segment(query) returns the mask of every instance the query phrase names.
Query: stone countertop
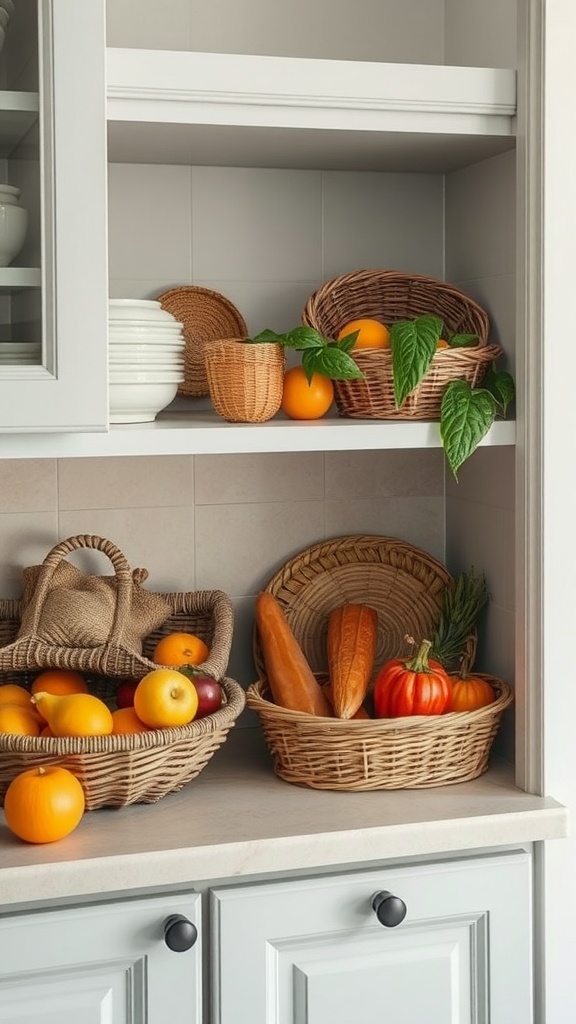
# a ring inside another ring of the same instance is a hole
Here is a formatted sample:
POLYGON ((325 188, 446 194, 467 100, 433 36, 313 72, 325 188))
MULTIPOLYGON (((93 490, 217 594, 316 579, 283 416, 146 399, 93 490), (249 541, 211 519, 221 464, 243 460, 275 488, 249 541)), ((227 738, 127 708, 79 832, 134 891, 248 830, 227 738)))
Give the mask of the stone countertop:
POLYGON ((532 796, 515 787, 511 766, 495 761, 487 773, 475 781, 431 789, 363 792, 334 792, 295 786, 275 777, 259 728, 236 728, 199 776, 178 792, 165 797, 155 804, 89 811, 72 834, 59 842, 37 846, 21 842, 9 831, 0 810, 0 906, 178 885, 192 885, 196 882, 342 865, 362 865, 375 861, 563 838, 567 833, 567 810, 553 798, 532 796))

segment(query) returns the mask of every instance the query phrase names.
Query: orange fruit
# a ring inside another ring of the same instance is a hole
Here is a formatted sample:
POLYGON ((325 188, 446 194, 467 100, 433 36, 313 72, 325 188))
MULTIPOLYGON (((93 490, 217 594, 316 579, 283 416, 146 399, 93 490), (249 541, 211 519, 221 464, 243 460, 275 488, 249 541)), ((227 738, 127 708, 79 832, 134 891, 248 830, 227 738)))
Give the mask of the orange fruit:
POLYGON ((85 796, 80 782, 68 769, 55 765, 46 765, 25 770, 16 776, 8 786, 4 799, 4 812, 7 825, 16 836, 30 843, 49 843, 65 837, 77 827, 85 811, 85 796))
POLYGON ((319 373, 314 373, 309 383, 302 366, 297 366, 287 370, 284 376, 281 410, 289 417, 293 419, 306 420, 318 419, 324 416, 329 410, 334 398, 334 387, 331 379, 319 373))
POLYGON ((45 692, 34 694, 33 700, 55 736, 86 736, 107 735, 111 733, 113 725, 112 713, 105 703, 92 694, 77 693, 62 695, 56 695, 45 692))
POLYGON ((178 668, 183 665, 197 665, 205 662, 209 655, 209 649, 206 643, 196 635, 185 632, 173 632, 161 638, 155 646, 151 660, 160 665, 178 668))
POLYGON ((141 679, 134 695, 134 709, 139 719, 151 728, 180 726, 187 724, 193 720, 198 708, 198 694, 191 680, 177 669, 161 668, 150 672, 141 679))
POLYGON ((0 705, 8 703, 11 704, 17 704, 30 710, 34 710, 31 704, 31 694, 28 690, 21 686, 16 684, 4 684, 0 686, 0 705))
POLYGON ((41 672, 34 680, 31 687, 31 693, 34 694, 41 692, 45 692, 57 695, 64 695, 74 693, 88 693, 88 688, 85 679, 80 673, 73 670, 63 669, 48 669, 41 672))
POLYGON ((129 734, 149 731, 149 727, 139 718, 132 706, 122 708, 112 711, 113 725, 112 734, 129 734))
POLYGON ((379 320, 368 318, 360 318, 347 322, 340 330, 337 336, 337 340, 341 340, 345 337, 357 331, 359 332, 352 350, 361 349, 375 349, 388 348, 390 343, 390 333, 387 327, 379 320))
POLYGON ((446 340, 441 338, 437 341, 436 349, 444 349, 451 348, 449 344, 446 340))
POLYGON ((41 728, 37 716, 21 705, 17 704, 6 704, 0 705, 0 732, 22 735, 34 736, 38 736, 41 728))

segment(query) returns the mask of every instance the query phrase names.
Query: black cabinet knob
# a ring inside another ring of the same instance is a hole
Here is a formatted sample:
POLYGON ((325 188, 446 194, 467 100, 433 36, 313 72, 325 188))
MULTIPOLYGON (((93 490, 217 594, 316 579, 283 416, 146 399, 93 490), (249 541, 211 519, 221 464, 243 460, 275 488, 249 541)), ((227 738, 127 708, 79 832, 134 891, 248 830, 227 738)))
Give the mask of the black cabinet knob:
POLYGON ((186 951, 193 947, 198 937, 197 927, 184 916, 179 914, 175 914, 168 917, 164 922, 164 940, 169 949, 176 952, 186 951))
POLYGON ((388 891, 382 891, 375 894, 372 900, 372 906, 380 923, 386 927, 396 927, 403 921, 406 915, 407 911, 406 905, 403 900, 388 891))

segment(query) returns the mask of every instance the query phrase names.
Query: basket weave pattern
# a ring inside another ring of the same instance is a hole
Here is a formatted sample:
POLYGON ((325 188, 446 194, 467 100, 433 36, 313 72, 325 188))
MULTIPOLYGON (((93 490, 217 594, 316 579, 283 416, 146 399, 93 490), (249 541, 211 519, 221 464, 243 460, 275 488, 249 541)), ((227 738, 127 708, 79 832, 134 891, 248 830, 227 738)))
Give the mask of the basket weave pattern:
POLYGON ((178 388, 178 394, 191 397, 208 396, 209 389, 204 356, 206 344, 213 340, 247 336, 247 326, 241 313, 231 301, 219 292, 198 286, 187 285, 171 289, 157 296, 163 308, 169 312, 182 324, 185 342, 184 353, 184 383, 178 388))
POLYGON ((316 329, 325 337, 335 338, 346 323, 361 317, 379 319, 389 327, 395 322, 428 314, 438 315, 450 333, 464 333, 478 335, 478 345, 468 348, 441 349, 435 354, 424 378, 405 400, 400 408, 395 407, 391 353, 389 349, 359 350, 352 355, 365 376, 364 380, 334 381, 335 401, 340 415, 355 418, 414 420, 439 419, 443 392, 450 381, 458 379, 467 381, 472 387, 480 385, 490 364, 501 354, 501 347, 488 341, 490 326, 487 314, 474 300, 448 283, 416 274, 405 274, 390 270, 361 270, 338 277, 323 284, 310 296, 302 314, 303 323, 316 329))
MULTIPOLYGON (((471 780, 486 771, 491 747, 504 711, 513 701, 513 691, 505 682, 481 673, 473 673, 491 682, 497 697, 493 703, 477 711, 392 719, 346 720, 322 718, 282 708, 273 703, 268 690, 257 628, 252 642, 259 680, 246 690, 247 706, 258 715, 277 775, 286 781, 314 788, 352 790, 423 788, 471 780)), ((406 653, 405 633, 419 640, 429 637, 438 620, 444 588, 453 580, 445 567, 426 552, 399 539, 367 535, 350 535, 312 546, 285 563, 264 588, 276 595, 313 671, 319 676, 327 671, 326 641, 328 614, 341 604, 358 602, 374 607, 378 614, 378 635, 374 677, 386 660, 406 653)), ((466 644, 467 664, 472 665, 476 644, 475 630, 466 644)))
POLYGON ((224 339, 208 343, 204 349, 206 372, 211 400, 218 414, 229 422, 265 422, 279 411, 282 399, 285 358, 283 346, 273 343, 243 343, 241 339, 224 339))

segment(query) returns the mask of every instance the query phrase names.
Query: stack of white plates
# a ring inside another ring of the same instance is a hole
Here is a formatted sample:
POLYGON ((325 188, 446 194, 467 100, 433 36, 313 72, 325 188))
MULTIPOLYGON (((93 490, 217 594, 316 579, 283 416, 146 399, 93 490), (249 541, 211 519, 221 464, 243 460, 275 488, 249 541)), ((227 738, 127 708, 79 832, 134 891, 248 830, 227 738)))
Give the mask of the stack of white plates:
POLYGON ((109 376, 110 420, 117 423, 153 421, 159 411, 169 405, 176 395, 179 386, 184 380, 184 341, 183 326, 155 300, 110 299, 109 304, 109 376))

